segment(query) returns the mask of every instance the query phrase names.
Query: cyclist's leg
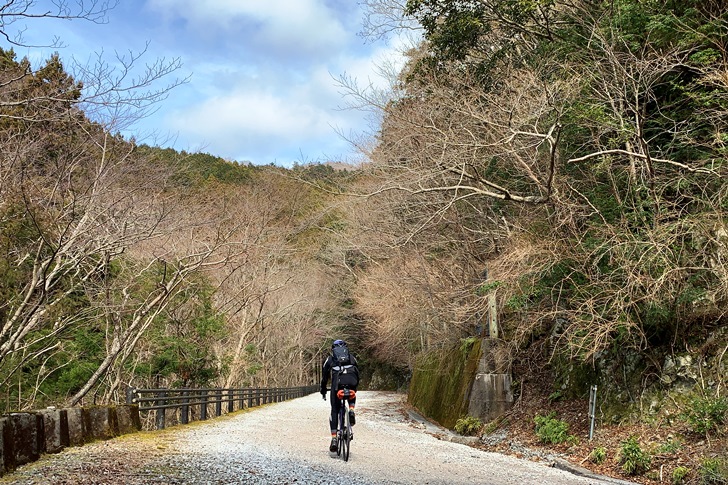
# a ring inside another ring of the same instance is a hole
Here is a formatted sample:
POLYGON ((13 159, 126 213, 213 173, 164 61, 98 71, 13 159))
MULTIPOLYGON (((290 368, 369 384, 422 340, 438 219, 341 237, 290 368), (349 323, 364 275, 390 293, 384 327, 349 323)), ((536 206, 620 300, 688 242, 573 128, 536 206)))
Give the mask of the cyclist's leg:
POLYGON ((338 422, 338 417, 340 405, 340 401, 336 396, 336 391, 332 389, 330 392, 330 397, 331 411, 329 419, 330 423, 331 439, 330 447, 330 451, 336 452, 336 437, 338 422))
MULTIPOLYGON (((355 410, 356 398, 352 399, 349 399, 349 412, 350 424, 353 426, 355 423, 355 410)), ((356 391, 356 389, 353 390, 356 391)))
POLYGON ((338 398, 336 394, 336 390, 331 389, 330 394, 330 401, 331 407, 330 420, 330 428, 333 433, 335 433, 337 429, 338 421, 339 410, 341 405, 341 401, 338 398))

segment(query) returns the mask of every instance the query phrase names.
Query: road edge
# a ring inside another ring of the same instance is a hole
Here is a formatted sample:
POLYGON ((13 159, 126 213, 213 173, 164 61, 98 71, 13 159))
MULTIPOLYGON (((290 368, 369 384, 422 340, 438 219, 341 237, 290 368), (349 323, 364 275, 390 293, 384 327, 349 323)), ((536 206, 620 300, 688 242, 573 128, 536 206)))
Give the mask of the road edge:
MULTIPOLYGON (((408 406, 404 406, 404 411, 410 420, 417 423, 427 432, 432 434, 439 439, 474 447, 481 442, 480 438, 474 437, 462 436, 429 420, 414 409, 408 406)), ((550 454, 546 458, 546 466, 548 466, 562 470, 575 475, 616 485, 639 485, 637 483, 594 473, 586 468, 576 465, 562 458, 550 454)), ((534 452, 534 455, 542 456, 543 454, 534 452)))

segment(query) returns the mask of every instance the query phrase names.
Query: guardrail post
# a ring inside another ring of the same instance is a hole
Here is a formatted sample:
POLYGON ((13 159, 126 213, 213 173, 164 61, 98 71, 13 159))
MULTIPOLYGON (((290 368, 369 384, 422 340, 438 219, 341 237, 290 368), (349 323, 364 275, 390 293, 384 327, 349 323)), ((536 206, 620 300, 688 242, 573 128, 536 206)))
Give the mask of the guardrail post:
POLYGON ((127 386, 126 395, 126 403, 129 404, 133 404, 136 391, 132 386, 127 386))
POLYGON ((189 397, 188 399, 189 391, 187 390, 182 391, 182 396, 184 396, 183 403, 181 407, 181 411, 180 420, 182 424, 188 424, 189 420, 189 397))
POLYGON ((228 389, 228 393, 227 412, 231 414, 234 410, 234 390, 232 389, 228 389))
POLYGON ((221 410, 222 408, 222 399, 223 395, 222 393, 222 389, 218 388, 215 391, 215 405, 216 417, 218 417, 222 414, 221 410))
MULTIPOLYGON (((165 429, 165 409, 161 408, 156 410, 156 429, 165 429)), ((159 405, 162 406, 166 404, 166 400, 164 399, 167 395, 166 391, 162 390, 157 395, 158 399, 154 401, 155 405, 159 405)))
POLYGON ((206 420, 207 418, 208 393, 207 390, 201 390, 202 394, 201 393, 200 415, 200 420, 206 420))

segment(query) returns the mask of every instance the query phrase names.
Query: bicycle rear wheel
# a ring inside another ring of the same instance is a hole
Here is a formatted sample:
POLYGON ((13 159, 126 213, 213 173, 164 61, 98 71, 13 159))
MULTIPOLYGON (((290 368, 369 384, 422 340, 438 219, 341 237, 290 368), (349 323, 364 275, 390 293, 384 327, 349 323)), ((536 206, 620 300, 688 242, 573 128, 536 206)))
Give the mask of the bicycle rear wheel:
POLYGON ((344 461, 348 461, 349 456, 350 452, 350 444, 352 433, 352 431, 349 419, 348 406, 344 407, 344 413, 343 438, 343 455, 344 461))
MULTIPOLYGON (((344 419, 342 410, 339 413, 338 425, 337 438, 337 456, 341 456, 343 445, 344 432, 343 419, 344 419)), ((342 407, 343 410, 343 404, 342 407)))

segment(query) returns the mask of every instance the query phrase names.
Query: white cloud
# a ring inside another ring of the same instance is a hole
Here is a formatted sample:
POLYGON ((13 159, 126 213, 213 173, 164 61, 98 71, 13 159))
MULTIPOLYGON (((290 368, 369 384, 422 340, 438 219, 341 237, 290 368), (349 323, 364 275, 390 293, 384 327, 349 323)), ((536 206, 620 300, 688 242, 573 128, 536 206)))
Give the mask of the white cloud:
POLYGON ((390 80, 381 78, 375 66, 392 61, 400 65, 399 44, 381 45, 366 44, 357 34, 362 12, 354 0, 146 0, 144 17, 159 19, 155 38, 168 55, 181 57, 186 71, 193 73, 190 83, 175 90, 159 112, 145 123, 161 132, 176 136, 174 147, 190 151, 198 149, 230 159, 287 165, 295 159, 314 160, 348 155, 351 149, 338 133, 356 138, 357 133, 376 131, 377 118, 365 112, 341 109, 349 104, 336 80, 343 75, 356 79, 359 85, 386 88, 390 80))
MULTIPOLYGON (((46 29, 30 29, 28 35, 38 36, 50 32, 58 35, 70 46, 60 52, 66 60, 72 55, 83 62, 93 52, 102 50, 113 65, 115 52, 141 51, 149 41, 149 50, 137 67, 161 58, 180 58, 184 67, 174 76, 185 77, 192 73, 189 83, 174 89, 156 112, 144 119, 127 134, 141 139, 147 132, 164 138, 162 144, 183 150, 201 149, 214 155, 257 163, 288 163, 301 157, 310 160, 347 155, 349 148, 336 131, 348 134, 371 130, 367 113, 339 109, 348 105, 336 81, 342 74, 354 79, 362 86, 386 87, 387 83, 376 71, 376 65, 398 58, 397 47, 367 44, 357 33, 362 15, 358 1, 352 0, 125 0, 110 12, 108 24, 76 22, 48 22, 46 29)), ((53 52, 29 50, 18 55, 30 55, 33 60, 45 58, 53 52)))
POLYGON ((195 133, 200 133, 206 138, 222 132, 234 133, 253 138, 263 136, 273 136, 282 139, 295 138, 305 135, 321 135, 327 128, 320 110, 305 103, 295 103, 288 99, 262 92, 234 93, 228 96, 211 98, 185 111, 173 113, 174 126, 182 130, 188 127, 193 128, 195 133))
POLYGON ((336 46, 346 42, 349 35, 333 12, 320 0, 149 0, 148 7, 159 13, 170 22, 180 19, 184 20, 197 37, 197 40, 218 39, 222 34, 231 44, 239 46, 243 49, 254 49, 264 57, 266 53, 308 55, 331 52, 336 46))
POLYGON ((298 100, 294 97, 277 95, 261 91, 248 91, 210 98, 189 107, 168 113, 167 122, 170 129, 179 133, 181 140, 192 146, 210 146, 214 154, 231 158, 239 158, 241 153, 249 153, 248 158, 257 163, 269 163, 281 157, 291 156, 291 148, 295 150, 308 145, 314 139, 323 145, 322 139, 333 134, 329 124, 330 114, 320 107, 309 103, 309 99, 298 100))

